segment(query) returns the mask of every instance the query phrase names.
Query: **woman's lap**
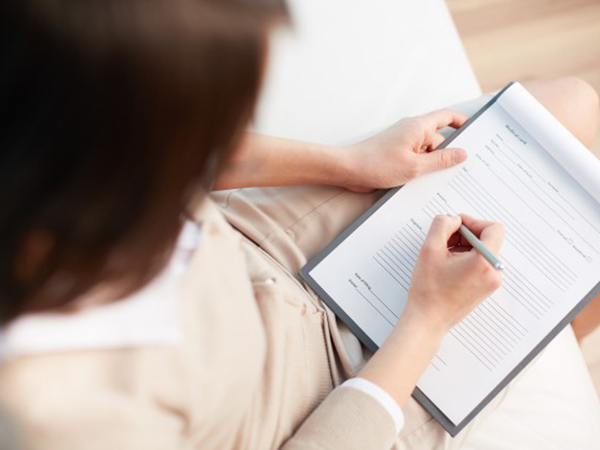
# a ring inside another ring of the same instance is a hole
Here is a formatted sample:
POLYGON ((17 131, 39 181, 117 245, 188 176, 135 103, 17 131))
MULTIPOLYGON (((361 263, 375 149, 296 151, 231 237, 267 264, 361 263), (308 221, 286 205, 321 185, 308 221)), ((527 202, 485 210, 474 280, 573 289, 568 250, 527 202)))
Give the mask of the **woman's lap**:
MULTIPOLYGON (((399 448, 459 448, 464 442, 468 448, 471 441, 485 450, 485 441, 502 442, 512 448, 530 448, 538 442, 564 442, 564 438, 572 435, 571 448, 589 448, 600 440, 600 435, 592 442, 594 431, 589 430, 590 417, 597 417, 600 424, 600 408, 577 345, 570 329, 562 333, 544 352, 539 359, 545 361, 545 368, 562 367, 560 374, 545 373, 541 370, 527 369, 500 394, 457 439, 450 439, 416 402, 411 402, 405 411, 407 418, 406 427, 400 437, 399 448), (560 421, 556 420, 557 415, 549 409, 561 404, 552 400, 561 399, 569 415, 559 414, 560 421), (514 415, 514 424, 521 432, 514 434, 515 440, 510 440, 511 430, 505 428, 510 421, 502 419, 514 415), (565 395, 572 390, 574 382, 578 387, 577 396, 565 395)), ((321 186, 258 188, 216 192, 210 196, 221 208, 229 222, 273 257, 284 268, 296 277, 301 267, 379 199, 385 192, 379 191, 368 194, 353 193, 341 188, 321 186)), ((483 96, 470 102, 452 108, 470 116, 491 97, 483 96)), ((342 336, 360 360, 354 341, 346 329, 341 329, 342 336)), ((536 366, 538 361, 529 365, 536 366)))
POLYGON ((381 197, 385 191, 380 191, 368 194, 357 194, 338 187, 320 186, 308 186, 304 187, 252 188, 212 193, 211 197, 221 207, 224 214, 231 224, 267 252, 292 274, 296 275, 302 266, 381 197))

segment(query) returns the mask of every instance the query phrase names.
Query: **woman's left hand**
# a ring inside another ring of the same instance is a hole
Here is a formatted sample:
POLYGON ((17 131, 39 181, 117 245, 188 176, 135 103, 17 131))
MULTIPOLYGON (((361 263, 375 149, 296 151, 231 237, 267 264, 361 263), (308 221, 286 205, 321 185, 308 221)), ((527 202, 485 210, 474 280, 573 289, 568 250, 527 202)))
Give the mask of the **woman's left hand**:
POLYGON ((382 132, 366 140, 349 146, 351 166, 350 175, 344 187, 355 192, 369 192, 375 189, 389 188, 401 185, 424 173, 454 166, 466 160, 467 154, 464 149, 450 148, 433 151, 445 138, 437 131, 446 126, 457 128, 464 124, 467 118, 461 114, 445 109, 432 112, 422 116, 407 118, 401 120, 382 132))

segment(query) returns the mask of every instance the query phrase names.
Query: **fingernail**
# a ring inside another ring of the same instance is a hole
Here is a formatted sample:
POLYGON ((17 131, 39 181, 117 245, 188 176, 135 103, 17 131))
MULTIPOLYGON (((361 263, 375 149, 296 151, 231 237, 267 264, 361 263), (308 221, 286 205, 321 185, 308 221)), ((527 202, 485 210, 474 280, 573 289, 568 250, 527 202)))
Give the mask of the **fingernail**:
POLYGON ((459 163, 465 161, 467 158, 467 152, 463 149, 458 148, 460 149, 454 149, 454 159, 456 163, 459 163))

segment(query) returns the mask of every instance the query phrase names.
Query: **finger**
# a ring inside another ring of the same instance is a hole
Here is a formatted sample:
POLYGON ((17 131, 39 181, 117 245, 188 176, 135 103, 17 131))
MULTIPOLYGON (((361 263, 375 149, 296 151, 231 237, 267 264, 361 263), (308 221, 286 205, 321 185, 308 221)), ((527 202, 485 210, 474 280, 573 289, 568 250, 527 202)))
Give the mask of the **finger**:
POLYGON ((459 232, 455 232, 449 239, 447 243, 448 247, 451 248, 463 245, 462 242, 462 236, 459 232))
POLYGON ((435 150, 438 147, 444 142, 446 138, 442 135, 439 133, 435 133, 430 140, 429 145, 431 150, 435 150))
POLYGON ((456 246, 451 248, 450 251, 453 254, 465 253, 470 251, 474 248, 473 247, 469 245, 467 246, 456 246))
POLYGON ((462 220, 462 223, 473 233, 479 238, 484 229, 494 223, 493 221, 484 219, 476 218, 472 216, 465 214, 459 214, 462 220))
POLYGON ((464 149, 454 148, 449 148, 445 149, 441 149, 419 155, 418 156, 422 172, 428 172, 451 167, 464 162, 467 158, 467 153, 464 149))
POLYGON ((463 235, 458 232, 457 232, 452 235, 448 241, 448 246, 451 247, 461 247, 472 248, 472 246, 463 235))
POLYGON ((499 223, 495 223, 483 229, 480 237, 480 241, 490 249, 493 253, 497 255, 504 241, 505 229, 503 225, 499 223))
POLYGON ((452 235, 457 232, 462 222, 460 217, 456 216, 449 216, 439 215, 434 218, 431 226, 424 243, 424 247, 446 252, 449 240, 452 235))
POLYGON ((464 225, 472 231, 475 235, 479 237, 480 241, 494 253, 497 254, 504 240, 505 230, 503 224, 485 220, 476 219, 466 215, 460 215, 464 225))
POLYGON ((468 119, 467 117, 460 113, 447 109, 443 109, 441 110, 437 110, 425 115, 423 117, 429 125, 438 129, 448 126, 455 128, 458 128, 464 124, 468 119))

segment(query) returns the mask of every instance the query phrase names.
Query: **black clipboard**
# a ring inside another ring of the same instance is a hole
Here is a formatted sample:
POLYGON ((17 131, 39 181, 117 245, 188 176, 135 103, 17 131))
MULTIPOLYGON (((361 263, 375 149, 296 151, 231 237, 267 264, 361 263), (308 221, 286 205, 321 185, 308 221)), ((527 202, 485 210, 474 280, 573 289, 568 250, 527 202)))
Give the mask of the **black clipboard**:
MULTIPOLYGON (((564 329, 585 306, 600 292, 600 281, 534 348, 459 424, 454 424, 417 386, 412 395, 443 427, 452 437, 456 436, 477 414, 533 360, 550 342, 558 333, 564 329)), ((397 192, 402 186, 391 189, 370 208, 340 234, 300 270, 299 275, 325 303, 349 328, 366 347, 372 352, 378 351, 378 347, 367 335, 324 290, 310 275, 311 270, 317 265, 359 227, 397 192)), ((480 116, 495 103, 498 99, 513 83, 511 82, 500 91, 462 126, 444 141, 438 148, 445 148, 480 116)))

